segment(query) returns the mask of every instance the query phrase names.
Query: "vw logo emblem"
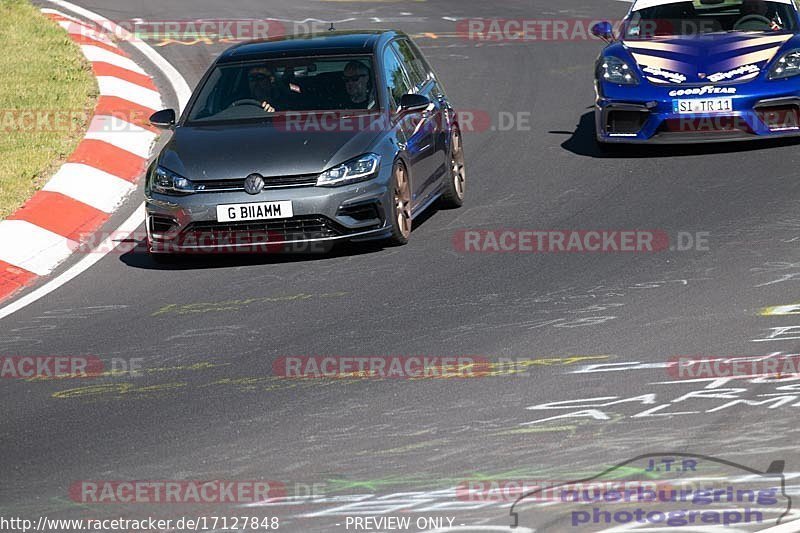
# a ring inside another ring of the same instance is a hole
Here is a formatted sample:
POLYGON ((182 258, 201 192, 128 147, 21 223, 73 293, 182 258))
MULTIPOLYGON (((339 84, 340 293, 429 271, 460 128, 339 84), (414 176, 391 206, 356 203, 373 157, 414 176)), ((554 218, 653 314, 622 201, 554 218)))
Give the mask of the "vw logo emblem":
POLYGON ((260 175, 255 173, 248 176, 247 177, 244 182, 244 188, 247 193, 253 195, 259 194, 264 188, 265 183, 263 177, 260 175))

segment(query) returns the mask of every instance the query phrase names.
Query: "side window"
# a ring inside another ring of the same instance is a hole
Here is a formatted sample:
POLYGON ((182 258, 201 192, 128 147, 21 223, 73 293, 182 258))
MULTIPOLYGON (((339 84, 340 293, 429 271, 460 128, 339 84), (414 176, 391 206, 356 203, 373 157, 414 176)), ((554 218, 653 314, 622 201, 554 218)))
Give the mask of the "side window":
POLYGON ((410 83, 408 79, 407 74, 397 54, 393 51, 393 47, 389 46, 384 53, 383 64, 389 90, 390 105, 393 111, 397 110, 402 96, 410 92, 410 83))
POLYGON ((428 78, 428 72, 418 52, 411 45, 408 40, 402 40, 394 41, 391 46, 396 50, 396 52, 403 60, 411 82, 413 86, 420 90, 428 78))

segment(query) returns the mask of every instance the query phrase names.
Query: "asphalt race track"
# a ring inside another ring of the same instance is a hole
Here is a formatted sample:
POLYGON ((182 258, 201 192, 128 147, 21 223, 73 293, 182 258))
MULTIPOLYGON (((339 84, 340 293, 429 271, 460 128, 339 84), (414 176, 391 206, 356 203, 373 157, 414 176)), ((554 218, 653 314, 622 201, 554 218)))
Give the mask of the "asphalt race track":
MULTIPOLYGON (((328 256, 199 258, 172 266, 156 265, 143 252, 113 253, 60 289, 0 321, 0 353, 90 355, 139 363, 143 370, 90 380, 5 380, 0 389, 4 414, 0 429, 0 515, 56 518, 231 515, 280 517, 282 531, 345 532, 347 516, 455 517, 453 531, 507 531, 510 501, 477 505, 446 491, 472 479, 581 480, 646 452, 703 454, 763 471, 775 460, 785 460, 789 496, 800 467, 795 381, 677 382, 663 364, 680 355, 723 356, 798 352, 800 325, 797 311, 761 311, 800 302, 799 145, 795 142, 640 148, 601 154, 592 140, 593 65, 602 43, 596 40, 545 42, 473 42, 458 36, 455 21, 465 19, 620 19, 629 5, 621 1, 347 1, 76 0, 81 5, 113 20, 159 20, 257 18, 336 20, 338 29, 393 27, 413 35, 459 108, 487 113, 497 127, 500 115, 530 113, 530 127, 490 128, 465 133, 468 197, 463 209, 439 211, 416 221, 410 244, 402 248, 346 247, 328 256), (452 243, 459 229, 651 229, 704 235, 708 249, 651 253, 460 253, 452 243), (273 480, 285 484, 290 497, 316 485, 315 497, 272 506, 92 505, 71 500, 68 488, 79 480, 273 480), (421 355, 525 360, 529 362, 494 366, 489 375, 466 379, 280 379, 273 376, 273 361, 287 355, 421 355), (527 407, 592 398, 548 410, 527 407)), ((153 46, 193 86, 227 43, 153 46)), ((168 83, 156 77, 167 101, 175 102, 168 83)), ((141 200, 141 195, 115 218, 123 220, 141 200)))

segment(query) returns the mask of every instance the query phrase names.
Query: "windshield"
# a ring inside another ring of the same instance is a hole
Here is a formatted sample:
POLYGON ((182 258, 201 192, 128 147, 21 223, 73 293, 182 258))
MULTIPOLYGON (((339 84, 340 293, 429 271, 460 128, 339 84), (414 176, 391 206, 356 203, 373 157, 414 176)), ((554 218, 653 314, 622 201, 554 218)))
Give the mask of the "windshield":
POLYGON ((244 121, 258 119, 284 112, 338 110, 378 110, 378 104, 375 89, 373 64, 370 56, 338 57, 332 58, 298 58, 225 64, 217 66, 208 78, 188 115, 188 122, 244 121))
POLYGON ((782 2, 762 0, 695 0, 654 6, 634 11, 626 21, 624 32, 624 39, 642 39, 657 36, 679 35, 683 36, 735 31, 748 32, 778 32, 795 31, 796 23, 792 6, 782 2))

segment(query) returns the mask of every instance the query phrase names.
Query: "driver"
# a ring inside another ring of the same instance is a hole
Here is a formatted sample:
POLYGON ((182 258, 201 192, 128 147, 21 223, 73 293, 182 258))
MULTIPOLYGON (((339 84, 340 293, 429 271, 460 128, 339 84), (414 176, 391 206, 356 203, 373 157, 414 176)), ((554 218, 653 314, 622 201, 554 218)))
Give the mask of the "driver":
POLYGON ((260 103, 262 108, 268 112, 276 112, 274 105, 279 95, 278 89, 275 82, 275 75, 270 69, 264 66, 253 66, 248 71, 248 84, 250 93, 252 98, 260 103))
POLYGON ((740 8, 741 17, 734 27, 738 27, 743 22, 757 22, 759 17, 768 20, 770 24, 770 29, 775 30, 781 29, 777 23, 769 17, 769 6, 767 0, 744 0, 740 8), (751 20, 746 21, 747 17, 751 20))

